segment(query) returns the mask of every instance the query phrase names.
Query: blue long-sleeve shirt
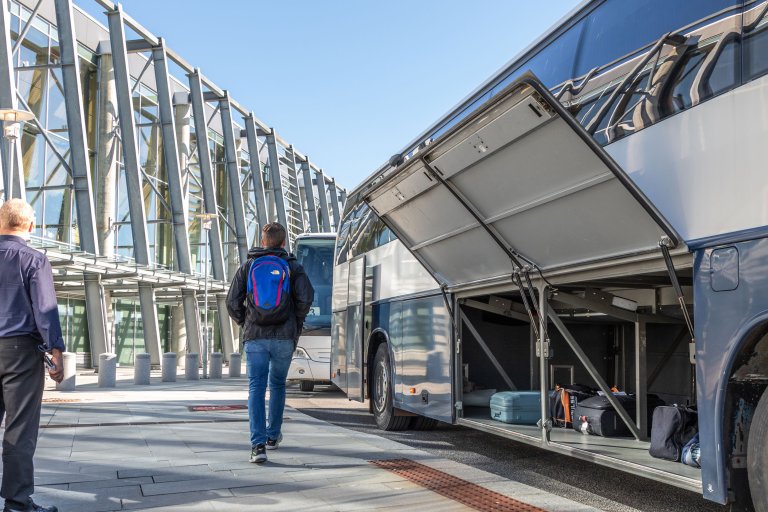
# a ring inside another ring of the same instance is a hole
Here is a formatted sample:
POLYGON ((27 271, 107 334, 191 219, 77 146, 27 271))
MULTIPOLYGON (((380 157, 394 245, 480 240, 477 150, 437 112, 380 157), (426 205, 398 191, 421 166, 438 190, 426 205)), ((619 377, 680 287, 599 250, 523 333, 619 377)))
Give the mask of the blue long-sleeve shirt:
POLYGON ((65 351, 65 346, 62 335, 51 266, 44 254, 28 246, 23 238, 11 235, 0 235, 0 343, 4 337, 29 336, 43 344, 47 350, 55 348, 65 351))

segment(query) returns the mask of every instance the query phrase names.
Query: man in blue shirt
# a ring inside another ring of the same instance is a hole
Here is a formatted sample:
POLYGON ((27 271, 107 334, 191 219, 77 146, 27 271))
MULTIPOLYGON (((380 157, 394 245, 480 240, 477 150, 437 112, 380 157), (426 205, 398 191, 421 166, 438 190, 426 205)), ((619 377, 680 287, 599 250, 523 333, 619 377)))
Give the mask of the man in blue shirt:
POLYGON ((53 367, 47 371, 54 381, 59 382, 63 379, 63 362, 62 353, 65 349, 59 319, 51 266, 44 254, 27 246, 26 239, 35 227, 34 212, 30 205, 19 199, 11 199, 0 206, 0 415, 5 417, 5 430, 3 440, 3 468, 0 494, 5 500, 4 512, 57 512, 57 507, 41 507, 30 499, 34 491, 34 477, 33 458, 37 443, 44 383, 44 351, 52 354, 53 367))

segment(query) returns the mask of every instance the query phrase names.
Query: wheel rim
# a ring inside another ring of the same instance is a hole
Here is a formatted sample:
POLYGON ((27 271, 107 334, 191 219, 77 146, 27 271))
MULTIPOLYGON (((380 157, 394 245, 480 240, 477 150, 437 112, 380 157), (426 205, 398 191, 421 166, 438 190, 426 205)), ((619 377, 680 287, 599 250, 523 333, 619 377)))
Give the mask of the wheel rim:
POLYGON ((388 377, 385 361, 379 361, 376 367, 374 382, 375 393, 374 400, 374 405, 377 411, 384 411, 386 406, 386 397, 388 390, 388 377))

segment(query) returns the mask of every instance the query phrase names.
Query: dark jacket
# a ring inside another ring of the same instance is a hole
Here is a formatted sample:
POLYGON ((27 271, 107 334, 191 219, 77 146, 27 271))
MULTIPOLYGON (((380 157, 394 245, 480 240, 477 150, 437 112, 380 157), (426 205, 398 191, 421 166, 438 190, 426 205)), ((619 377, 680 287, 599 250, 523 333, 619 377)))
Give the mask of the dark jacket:
POLYGON ((237 271, 230 286, 227 299, 227 308, 230 316, 243 329, 242 336, 243 341, 266 338, 277 339, 290 339, 296 342, 301 332, 304 320, 310 309, 314 298, 314 290, 310 281, 302 266, 298 263, 295 257, 281 248, 266 249, 260 248, 252 248, 248 254, 248 260, 237 271), (249 270, 254 259, 267 255, 275 255, 287 261, 290 269, 290 278, 292 301, 292 307, 289 319, 284 324, 270 325, 260 325, 256 322, 254 305, 251 299, 247 298, 247 283, 249 270))
POLYGON ((31 337, 48 351, 54 348, 62 351, 66 350, 62 335, 51 266, 44 254, 28 246, 24 239, 13 235, 0 235, 0 338, 26 336, 31 337))

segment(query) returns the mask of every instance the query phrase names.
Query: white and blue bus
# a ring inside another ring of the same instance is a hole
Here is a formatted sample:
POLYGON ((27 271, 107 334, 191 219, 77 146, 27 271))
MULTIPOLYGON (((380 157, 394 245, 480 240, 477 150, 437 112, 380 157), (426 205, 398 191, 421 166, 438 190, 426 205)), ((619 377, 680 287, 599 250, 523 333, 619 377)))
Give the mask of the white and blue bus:
POLYGON ((288 374, 288 380, 298 381, 302 391, 313 391, 315 383, 330 383, 330 367, 331 301, 334 251, 336 240, 336 233, 308 233, 297 236, 294 246, 294 253, 298 261, 304 268, 315 291, 313 304, 305 320, 302 332, 297 345, 288 374))
POLYGON ((768 200, 768 0, 590 0, 583 3, 356 188, 348 197, 338 235, 334 269, 331 378, 353 400, 367 401, 382 429, 427 428, 440 421, 464 425, 702 493, 707 500, 768 512, 768 200), (631 434, 630 438, 600 438, 553 426, 548 405, 549 391, 558 383, 582 383, 602 390, 631 434), (697 405, 702 469, 649 456, 648 403, 658 397, 670 404, 697 405), (538 425, 507 424, 490 419, 488 397, 493 390, 539 390, 542 409, 538 425), (615 386, 637 397, 632 414, 620 407, 610 390, 615 386))

